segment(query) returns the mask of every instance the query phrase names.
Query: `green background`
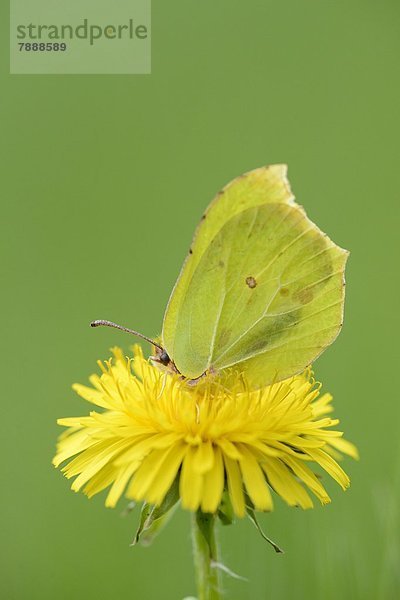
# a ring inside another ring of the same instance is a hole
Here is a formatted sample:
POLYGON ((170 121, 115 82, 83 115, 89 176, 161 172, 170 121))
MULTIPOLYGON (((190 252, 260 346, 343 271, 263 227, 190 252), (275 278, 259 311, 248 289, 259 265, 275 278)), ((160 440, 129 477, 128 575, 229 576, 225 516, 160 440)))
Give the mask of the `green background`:
POLYGON ((69 483, 50 465, 58 430, 56 417, 82 415, 89 407, 69 390, 73 381, 85 382, 99 358, 107 358, 112 344, 130 345, 123 333, 88 328, 92 318, 110 318, 152 335, 159 333, 164 308, 203 208, 222 185, 242 172, 271 162, 287 162, 294 192, 312 219, 339 244, 350 249, 345 326, 337 342, 318 361, 315 372, 335 398, 336 411, 347 437, 359 445, 361 462, 344 461, 353 485, 347 493, 327 482, 333 504, 307 512, 289 508, 277 500, 275 513, 260 517, 265 528, 287 551, 277 557, 246 520, 220 532, 225 562, 250 582, 225 580, 229 599, 395 599, 399 582, 399 407, 395 334, 398 294, 396 249, 398 198, 400 4, 394 0, 278 0, 186 0, 178 3, 153 1, 153 72, 146 76, 9 76, 7 10, 2 4, 1 103, 1 243, 2 421, 1 596, 8 600, 134 598, 176 600, 195 593, 190 552, 189 515, 181 511, 151 548, 129 548, 138 513, 121 518, 124 501, 116 510, 104 509, 104 496, 90 500, 69 491, 69 483))

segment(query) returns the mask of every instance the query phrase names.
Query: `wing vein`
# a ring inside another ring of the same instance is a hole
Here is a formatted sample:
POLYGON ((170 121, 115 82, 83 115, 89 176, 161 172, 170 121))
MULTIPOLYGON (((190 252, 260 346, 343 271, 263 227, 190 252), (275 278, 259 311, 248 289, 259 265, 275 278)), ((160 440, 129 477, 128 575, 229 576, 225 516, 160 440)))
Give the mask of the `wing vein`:
MULTIPOLYGON (((265 349, 258 352, 255 352, 246 356, 245 360, 251 359, 264 354, 268 354, 270 352, 278 349, 303 339, 309 337, 309 332, 307 335, 296 337, 298 338, 293 338, 283 343, 279 343, 273 346, 270 346, 265 349)), ((218 367, 221 369, 225 369, 230 367, 242 361, 235 361, 218 367)), ((326 331, 335 330, 338 328, 335 326, 331 326, 326 328, 321 329, 316 333, 321 333, 326 331)), ((318 348, 318 346, 310 346, 310 348, 318 348)), ((300 348, 296 348, 297 351, 300 348)))
POLYGON ((229 350, 233 347, 244 337, 260 322, 266 317, 266 313, 268 310, 271 304, 275 298, 280 289, 280 286, 278 286, 277 289, 271 297, 266 307, 260 317, 251 325, 228 346, 225 350, 216 360, 221 360, 222 357, 226 355, 229 350))
POLYGON ((266 270, 270 268, 272 264, 290 248, 294 244, 308 233, 314 229, 314 227, 309 227, 303 231, 295 238, 274 256, 272 258, 268 264, 257 274, 256 279, 258 279, 266 270))

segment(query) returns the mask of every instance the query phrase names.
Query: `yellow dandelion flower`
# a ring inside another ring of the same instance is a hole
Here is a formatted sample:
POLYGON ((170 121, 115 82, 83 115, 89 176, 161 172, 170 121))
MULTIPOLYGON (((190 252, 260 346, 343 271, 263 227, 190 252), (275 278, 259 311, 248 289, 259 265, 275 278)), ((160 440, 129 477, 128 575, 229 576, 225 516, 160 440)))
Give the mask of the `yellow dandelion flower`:
POLYGON ((166 374, 145 360, 138 345, 134 351, 134 359, 126 359, 119 348, 113 349, 114 359, 100 365, 102 376, 93 375, 90 379, 93 387, 74 384, 75 391, 86 400, 104 410, 90 412, 89 416, 59 419, 58 423, 69 428, 60 437, 54 463, 57 467, 64 463, 62 470, 67 478, 76 477, 72 484, 73 491, 82 490, 90 497, 110 486, 105 505, 114 507, 124 491, 129 499, 160 505, 174 482, 179 478, 179 495, 183 507, 192 511, 200 510, 205 513, 215 513, 220 505, 224 489, 228 492, 234 512, 240 517, 245 515, 248 498, 256 509, 269 512, 273 507, 272 489, 290 506, 299 506, 306 510, 313 506, 309 491, 324 505, 330 501, 329 495, 311 467, 318 464, 345 490, 349 485, 349 478, 337 462, 342 453, 358 458, 356 448, 342 438, 342 433, 334 429, 339 421, 330 417, 332 397, 326 393, 320 396, 320 385, 313 380, 311 370, 257 391, 249 391, 242 375, 233 373, 228 387, 211 379, 190 387, 177 376, 166 374))

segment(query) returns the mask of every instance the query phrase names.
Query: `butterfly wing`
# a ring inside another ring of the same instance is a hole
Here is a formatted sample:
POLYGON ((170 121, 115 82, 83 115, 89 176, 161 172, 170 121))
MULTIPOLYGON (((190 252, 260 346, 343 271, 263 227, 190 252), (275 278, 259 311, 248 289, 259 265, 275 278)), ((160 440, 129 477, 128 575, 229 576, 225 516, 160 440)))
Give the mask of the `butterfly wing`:
MULTIPOLYGON (((216 231, 203 250, 192 269, 173 322, 174 333, 173 352, 166 342, 167 351, 174 361, 179 371, 189 378, 196 378, 208 369, 223 370, 233 366, 245 372, 252 387, 258 387, 288 377, 303 370, 334 340, 340 329, 343 315, 344 286, 343 275, 347 252, 338 247, 309 220, 302 209, 287 195, 285 201, 252 203, 248 201, 216 231)), ((217 202, 207 214, 213 214, 217 202)))
POLYGON ((186 296, 192 277, 204 253, 215 236, 229 219, 235 215, 250 207, 268 203, 293 203, 294 199, 286 177, 287 165, 270 165, 249 172, 233 180, 221 190, 207 208, 197 228, 188 254, 169 300, 164 317, 162 334, 163 344, 170 356, 175 356, 175 345, 180 346, 181 341, 176 337, 176 326, 182 302, 186 296))

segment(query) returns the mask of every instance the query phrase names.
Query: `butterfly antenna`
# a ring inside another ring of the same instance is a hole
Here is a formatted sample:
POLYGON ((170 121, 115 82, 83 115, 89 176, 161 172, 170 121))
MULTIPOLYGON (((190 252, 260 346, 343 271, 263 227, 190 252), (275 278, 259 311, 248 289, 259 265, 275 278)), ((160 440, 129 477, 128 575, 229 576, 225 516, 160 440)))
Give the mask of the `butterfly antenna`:
POLYGON ((95 320, 90 323, 90 327, 97 327, 104 326, 118 329, 129 333, 141 338, 145 340, 162 351, 165 350, 159 344, 155 342, 151 339, 144 335, 138 332, 131 329, 107 320, 95 320))

